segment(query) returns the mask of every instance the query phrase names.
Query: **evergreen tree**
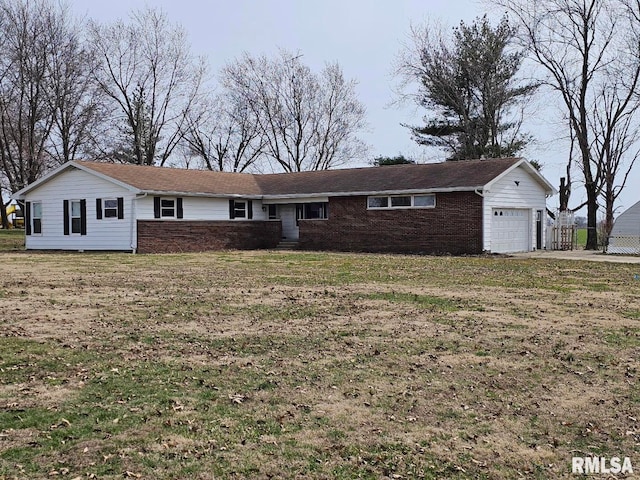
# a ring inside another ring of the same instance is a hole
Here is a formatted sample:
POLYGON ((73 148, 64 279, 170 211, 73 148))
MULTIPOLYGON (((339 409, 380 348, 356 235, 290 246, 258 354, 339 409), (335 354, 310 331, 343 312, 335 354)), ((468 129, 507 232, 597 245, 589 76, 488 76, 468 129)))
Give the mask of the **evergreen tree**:
POLYGON ((494 29, 485 16, 468 25, 462 22, 454 30, 450 39, 435 30, 414 31, 415 53, 400 65, 400 74, 419 83, 420 87, 416 102, 429 111, 424 126, 409 126, 418 144, 443 148, 450 154, 449 160, 516 156, 531 140, 531 136, 521 132, 522 108, 528 98, 539 85, 518 80, 517 76, 525 53, 511 48, 515 33, 505 16, 494 29))

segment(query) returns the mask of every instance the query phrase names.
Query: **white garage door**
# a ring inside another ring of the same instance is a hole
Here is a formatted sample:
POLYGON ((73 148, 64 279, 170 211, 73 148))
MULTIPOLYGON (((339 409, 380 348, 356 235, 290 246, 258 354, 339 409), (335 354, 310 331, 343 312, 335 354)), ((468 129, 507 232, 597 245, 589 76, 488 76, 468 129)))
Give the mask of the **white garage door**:
POLYGON ((529 211, 521 209, 494 209, 492 213, 491 238, 491 251, 494 253, 507 253, 527 251, 529 250, 530 235, 529 230, 529 211))

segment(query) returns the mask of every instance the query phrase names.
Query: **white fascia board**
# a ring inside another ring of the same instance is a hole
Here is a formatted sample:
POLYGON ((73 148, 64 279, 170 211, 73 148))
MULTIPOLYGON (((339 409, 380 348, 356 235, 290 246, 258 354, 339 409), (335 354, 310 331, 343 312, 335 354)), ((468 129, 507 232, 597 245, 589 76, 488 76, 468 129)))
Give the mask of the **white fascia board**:
POLYGON ((518 168, 523 167, 540 185, 544 187, 548 195, 554 195, 558 193, 554 186, 536 169, 525 159, 521 159, 509 168, 486 184, 482 189, 486 191, 490 191, 492 186, 497 182, 518 168))
POLYGON ((303 197, 298 197, 294 198, 286 196, 284 198, 280 198, 264 197, 261 202, 265 205, 274 205, 296 203, 312 203, 329 202, 329 196, 307 195, 303 197))
POLYGON ((327 192, 308 194, 301 194, 289 195, 285 194, 279 195, 265 195, 262 197, 264 202, 267 203, 271 200, 285 200, 289 199, 293 200, 309 198, 324 197, 372 196, 397 195, 444 193, 460 192, 481 190, 485 187, 481 185, 479 186, 456 187, 444 188, 420 189, 386 190, 345 192, 327 192))
POLYGON ((147 195, 158 196, 185 197, 219 198, 236 199, 244 199, 259 200, 263 198, 263 195, 249 194, 218 194, 214 193, 192 192, 169 191, 165 190, 158 191, 154 190, 140 190, 139 193, 147 195))

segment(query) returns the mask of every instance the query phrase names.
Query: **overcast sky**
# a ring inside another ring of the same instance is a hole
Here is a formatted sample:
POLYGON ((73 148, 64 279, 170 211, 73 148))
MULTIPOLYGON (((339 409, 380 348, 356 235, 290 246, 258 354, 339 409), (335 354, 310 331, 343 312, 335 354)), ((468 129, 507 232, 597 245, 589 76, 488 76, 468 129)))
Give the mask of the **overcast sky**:
MULTIPOLYGON (((481 2, 472 0, 160 0, 71 0, 77 14, 105 22, 127 17, 132 10, 146 6, 160 7, 172 21, 181 24, 188 33, 193 53, 206 56, 213 73, 245 51, 254 54, 274 54, 280 48, 301 53, 303 62, 317 71, 327 62, 338 61, 347 77, 358 80, 358 97, 366 105, 369 129, 361 138, 371 146, 370 158, 381 155, 392 156, 402 153, 421 162, 443 160, 446 155, 417 146, 401 123, 419 124, 423 113, 410 105, 401 108, 389 106, 394 99, 392 64, 407 37, 411 23, 420 25, 427 21, 436 21, 448 26, 455 26, 460 20, 469 21, 484 14, 486 10, 481 2)), ((558 131, 559 107, 554 106, 547 95, 544 107, 539 107, 527 125, 528 131, 538 138, 537 144, 524 152, 527 158, 541 161, 544 165, 542 172, 557 190, 560 176, 564 175, 567 149, 553 138, 553 132, 558 131)), ((640 165, 637 165, 626 191, 620 198, 619 205, 624 210, 640 199, 640 165)), ((576 187, 571 202, 577 204, 584 193, 576 187)), ((549 201, 549 208, 557 208, 557 196, 549 201)))

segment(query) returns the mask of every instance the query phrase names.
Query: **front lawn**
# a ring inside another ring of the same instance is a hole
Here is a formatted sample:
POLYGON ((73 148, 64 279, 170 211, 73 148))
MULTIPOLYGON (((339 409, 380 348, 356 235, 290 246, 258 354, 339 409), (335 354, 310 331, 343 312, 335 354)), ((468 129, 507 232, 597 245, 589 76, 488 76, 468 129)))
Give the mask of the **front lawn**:
POLYGON ((640 470, 640 370, 640 286, 637 265, 514 259, 499 257, 435 257, 278 252, 223 252, 175 255, 83 254, 0 255, 0 479, 25 478, 372 478, 571 478, 572 456, 628 456, 640 470))

